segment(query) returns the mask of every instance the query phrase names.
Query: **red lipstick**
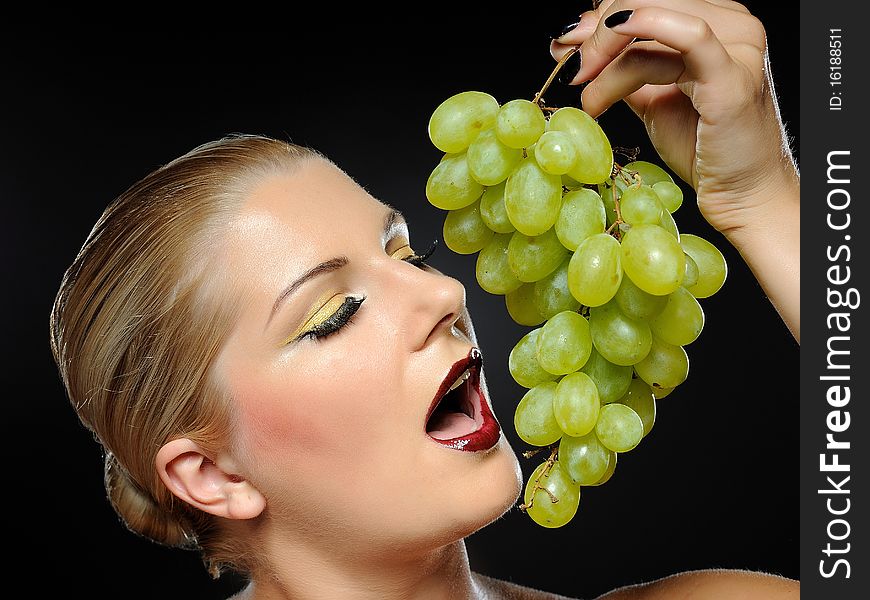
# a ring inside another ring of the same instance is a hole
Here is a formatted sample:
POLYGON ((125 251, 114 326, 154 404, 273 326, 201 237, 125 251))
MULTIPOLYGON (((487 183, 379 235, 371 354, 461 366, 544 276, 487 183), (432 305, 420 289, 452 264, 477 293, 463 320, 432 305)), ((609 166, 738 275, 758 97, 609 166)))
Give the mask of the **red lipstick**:
POLYGON ((500 427, 490 409, 480 388, 480 376, 482 364, 482 357, 478 348, 472 347, 467 356, 453 364, 443 380, 428 410, 425 421, 426 432, 435 442, 453 449, 471 452, 485 451, 495 446, 499 441, 501 432, 500 427), (455 384, 461 375, 466 379, 459 386, 455 384))

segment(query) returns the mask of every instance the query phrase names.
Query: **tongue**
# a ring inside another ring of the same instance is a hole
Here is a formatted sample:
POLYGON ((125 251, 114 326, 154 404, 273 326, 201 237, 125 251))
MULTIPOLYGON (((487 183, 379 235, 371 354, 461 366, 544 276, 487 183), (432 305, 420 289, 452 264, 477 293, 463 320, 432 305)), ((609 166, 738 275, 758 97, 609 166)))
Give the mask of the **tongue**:
POLYGON ((463 413, 459 412, 440 412, 433 415, 427 428, 427 433, 432 437, 439 440, 448 440, 467 435, 474 432, 477 428, 477 424, 474 419, 463 413))

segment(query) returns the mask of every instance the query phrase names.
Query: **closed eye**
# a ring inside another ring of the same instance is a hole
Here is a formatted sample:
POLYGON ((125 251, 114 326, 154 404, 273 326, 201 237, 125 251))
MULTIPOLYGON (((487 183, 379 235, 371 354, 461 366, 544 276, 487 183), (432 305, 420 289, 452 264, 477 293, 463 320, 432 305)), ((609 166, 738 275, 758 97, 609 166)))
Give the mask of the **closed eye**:
POLYGON ((359 309, 366 298, 365 296, 357 297, 347 296, 341 306, 328 318, 293 340, 296 341, 307 338, 317 341, 321 340, 337 332, 347 325, 353 322, 352 318, 359 309))
POLYGON ((427 259, 433 254, 437 247, 438 242, 436 238, 426 251, 419 255, 415 253, 401 259, 420 268, 424 269, 428 266, 427 259))

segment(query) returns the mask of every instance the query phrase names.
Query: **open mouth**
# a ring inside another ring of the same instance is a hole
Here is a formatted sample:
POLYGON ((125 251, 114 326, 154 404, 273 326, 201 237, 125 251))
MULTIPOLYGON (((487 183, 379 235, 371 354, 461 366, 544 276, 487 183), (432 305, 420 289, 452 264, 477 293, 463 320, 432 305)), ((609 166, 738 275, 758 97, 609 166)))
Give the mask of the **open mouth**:
POLYGON ((500 435, 500 427, 488 407, 480 388, 480 373, 482 362, 480 351, 476 348, 472 348, 467 357, 455 363, 443 381, 429 411, 425 425, 426 434, 440 444, 460 450, 473 451, 489 449, 497 443, 500 435))

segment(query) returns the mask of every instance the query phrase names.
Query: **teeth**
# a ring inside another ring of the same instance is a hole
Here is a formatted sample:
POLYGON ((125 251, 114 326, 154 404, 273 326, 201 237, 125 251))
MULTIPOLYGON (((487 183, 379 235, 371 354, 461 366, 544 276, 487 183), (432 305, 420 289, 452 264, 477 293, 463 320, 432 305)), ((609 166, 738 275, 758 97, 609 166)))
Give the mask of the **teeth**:
POLYGON ((470 377, 470 372, 467 368, 449 388, 448 393, 456 389, 470 377))

